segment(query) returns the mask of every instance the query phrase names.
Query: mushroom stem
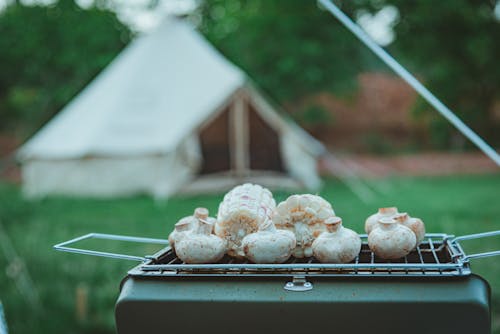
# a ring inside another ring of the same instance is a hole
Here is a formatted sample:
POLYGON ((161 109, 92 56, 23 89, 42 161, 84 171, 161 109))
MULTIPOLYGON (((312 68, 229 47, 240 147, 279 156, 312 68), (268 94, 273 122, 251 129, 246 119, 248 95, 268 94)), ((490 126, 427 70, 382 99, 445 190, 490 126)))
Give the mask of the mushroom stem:
POLYGON ((205 221, 208 217, 209 213, 208 209, 200 207, 198 208, 196 208, 194 212, 194 216, 199 219, 205 219, 205 221))
POLYGON ((271 219, 267 219, 259 226, 259 230, 262 231, 272 232, 276 231, 276 228, 274 224, 271 219))
POLYGON ((339 217, 329 217, 325 222, 328 232, 333 233, 337 231, 342 225, 342 219, 339 217))
POLYGON ((394 218, 390 217, 383 217, 385 218, 380 218, 378 221, 378 223, 380 223, 381 228, 388 229, 394 228, 396 226, 397 222, 394 218))
POLYGON ((180 232, 188 231, 190 228, 191 222, 189 221, 184 220, 183 222, 181 219, 181 221, 175 224, 175 231, 180 232))
POLYGON ((200 223, 198 228, 198 232, 201 234, 210 235, 212 231, 214 223, 208 220, 198 218, 200 223))
POLYGON ((398 211, 397 207, 383 207, 385 208, 380 208, 378 209, 378 213, 382 215, 393 215, 398 213, 398 211))
POLYGON ((400 213, 398 214, 393 217, 398 223, 402 223, 406 222, 409 218, 408 214, 406 213, 400 213))

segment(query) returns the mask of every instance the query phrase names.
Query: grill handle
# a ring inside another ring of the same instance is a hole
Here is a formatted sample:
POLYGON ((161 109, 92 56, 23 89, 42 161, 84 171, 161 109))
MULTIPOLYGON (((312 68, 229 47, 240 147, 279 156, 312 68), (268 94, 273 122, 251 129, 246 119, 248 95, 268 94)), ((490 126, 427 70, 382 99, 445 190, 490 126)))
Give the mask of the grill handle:
POLYGON ((93 250, 68 247, 68 245, 88 239, 96 239, 111 240, 132 242, 141 243, 151 243, 168 245, 168 240, 149 238, 118 235, 97 233, 90 233, 61 243, 60 243, 53 246, 55 250, 66 252, 89 255, 103 257, 144 262, 148 260, 148 256, 143 257, 116 253, 97 251, 93 250))
POLYGON ((493 231, 475 234, 461 236, 453 238, 453 239, 449 241, 453 244, 458 245, 463 254, 464 254, 463 261, 467 261, 471 259, 498 256, 500 255, 500 250, 486 252, 480 253, 476 253, 468 255, 464 253, 461 247, 457 242, 462 241, 482 238, 496 236, 500 235, 500 230, 496 230, 498 231, 493 231))

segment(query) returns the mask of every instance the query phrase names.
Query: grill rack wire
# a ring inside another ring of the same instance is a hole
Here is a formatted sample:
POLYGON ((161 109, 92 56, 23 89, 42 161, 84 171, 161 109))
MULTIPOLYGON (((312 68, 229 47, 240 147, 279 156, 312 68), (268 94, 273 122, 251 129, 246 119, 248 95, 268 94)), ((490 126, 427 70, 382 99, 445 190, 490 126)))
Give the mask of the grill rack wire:
POLYGON ((131 270, 127 273, 132 276, 154 277, 171 276, 299 276, 313 276, 317 275, 326 276, 429 276, 437 277, 466 276, 471 274, 470 259, 500 255, 500 250, 466 255, 460 243, 462 241, 500 235, 500 231, 487 232, 457 237, 442 233, 427 233, 422 244, 405 257, 397 260, 389 261, 377 258, 367 245, 367 234, 361 234, 362 246, 360 253, 351 263, 343 264, 336 264, 320 263, 313 257, 299 259, 292 257, 286 262, 282 264, 255 264, 225 256, 222 260, 214 264, 185 264, 179 259, 168 245, 168 240, 96 233, 90 233, 53 246, 57 250, 74 253, 138 261, 142 263, 131 270), (153 256, 136 256, 69 247, 73 243, 91 238, 98 239, 160 244, 167 245, 153 256))
POLYGON ((136 276, 242 276, 312 276, 316 275, 329 276, 365 276, 369 275, 386 276, 415 276, 430 275, 459 276, 471 274, 469 266, 465 262, 459 261, 461 249, 451 248, 447 242, 451 236, 446 234, 430 233, 426 237, 423 243, 408 255, 401 259, 389 261, 378 258, 369 248, 367 242, 367 235, 361 235, 362 241, 362 247, 360 253, 350 264, 327 264, 318 262, 314 257, 300 259, 292 257, 286 262, 282 264, 255 264, 245 260, 240 260, 226 256, 216 264, 184 264, 169 247, 150 257, 148 261, 129 271, 129 275, 136 276))

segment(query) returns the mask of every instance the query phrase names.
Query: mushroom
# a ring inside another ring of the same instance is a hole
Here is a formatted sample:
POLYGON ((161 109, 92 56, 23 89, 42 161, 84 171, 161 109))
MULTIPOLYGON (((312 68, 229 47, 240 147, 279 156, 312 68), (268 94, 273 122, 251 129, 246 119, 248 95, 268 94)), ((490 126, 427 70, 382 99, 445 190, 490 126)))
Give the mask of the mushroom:
POLYGON ((260 225, 270 218, 276 206, 275 202, 270 191, 260 186, 247 183, 236 187, 226 194, 219 207, 215 229, 215 234, 228 242, 228 254, 233 257, 244 258, 245 254, 241 245, 243 238, 247 235, 258 231, 260 225))
POLYGON ((312 246, 314 256, 321 262, 326 263, 348 263, 355 259, 359 253, 361 248, 361 240, 358 234, 352 230, 342 226, 342 219, 339 217, 330 217, 325 223, 327 227, 327 231, 322 233, 313 243, 312 246))
POLYGON ((395 220, 399 223, 407 227, 415 233, 416 239, 416 246, 417 246, 422 242, 425 237, 425 226, 422 220, 418 218, 415 218, 411 217, 406 213, 401 213, 394 216, 395 220))
POLYGON ((370 249, 379 257, 383 259, 397 259, 408 255, 416 245, 416 238, 415 233, 407 227, 398 223, 397 219, 385 217, 379 220, 379 227, 375 228, 368 236, 368 244, 370 249))
POLYGON ((282 229, 291 231, 295 234, 296 240, 296 247, 294 250, 293 255, 298 258, 309 257, 313 254, 311 246, 315 239, 322 233, 326 231, 326 226, 324 222, 335 215, 334 211, 331 205, 320 196, 307 194, 301 195, 292 195, 278 205, 273 216, 273 221, 278 229, 282 229))
POLYGON ((175 244, 183 238, 187 232, 198 228, 200 218, 201 219, 208 220, 213 223, 215 222, 215 218, 208 217, 209 212, 206 208, 200 207, 195 209, 193 215, 185 217, 181 219, 175 224, 174 231, 171 232, 168 238, 169 244, 171 248, 175 251, 175 244))
POLYGON ((224 256, 226 249, 226 241, 213 234, 212 233, 214 221, 212 220, 199 219, 199 224, 197 228, 186 233, 181 239, 176 241, 176 254, 185 263, 193 264, 214 263, 219 261, 224 256))
POLYGON ((242 247, 248 259, 255 263, 283 263, 291 256, 292 252, 296 245, 295 235, 290 231, 277 229, 271 220, 267 220, 259 226, 259 230, 256 232, 245 236, 242 241, 242 247))
POLYGON ((384 207, 378 209, 378 212, 371 215, 366 219, 365 224, 365 232, 368 234, 372 233, 371 232, 376 226, 380 218, 387 217, 391 217, 399 213, 397 207, 384 207))

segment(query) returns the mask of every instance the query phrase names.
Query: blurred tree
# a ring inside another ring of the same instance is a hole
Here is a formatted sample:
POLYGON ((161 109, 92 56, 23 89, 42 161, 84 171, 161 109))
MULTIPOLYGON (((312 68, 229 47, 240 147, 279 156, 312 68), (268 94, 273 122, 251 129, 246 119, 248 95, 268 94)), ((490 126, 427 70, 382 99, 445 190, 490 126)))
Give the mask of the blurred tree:
MULTIPOLYGON (((297 108, 295 102, 308 95, 323 91, 346 97, 355 92, 356 75, 364 71, 388 69, 327 12, 318 9, 315 1, 291 0, 206 0, 201 2, 195 16, 200 16, 200 28, 212 43, 233 61, 251 75, 253 79, 279 102, 297 108)), ((119 51, 130 40, 131 34, 128 28, 117 20, 116 14, 105 9, 110 0, 95 0, 96 7, 84 10, 74 4, 74 0, 61 0, 50 6, 23 6, 17 0, 0 13, 0 130, 22 124, 31 132, 52 116, 94 77, 119 51)), ((500 132, 492 114, 493 107, 499 100, 500 67, 496 65, 500 57, 500 22, 493 12, 499 1, 466 0, 442 1, 365 0, 336 0, 347 14, 355 19, 363 10, 375 13, 392 4, 399 10, 399 20, 394 26, 396 40, 388 47, 391 52, 423 80, 427 86, 477 132, 495 145, 500 145, 500 132)), ((464 141, 444 119, 420 100, 415 109, 417 115, 428 124, 433 140, 442 147, 463 146, 464 141)), ((296 110, 294 116, 299 119, 306 118, 310 124, 328 122, 323 112, 313 109, 296 110)), ((151 0, 146 6, 156 6, 158 2, 151 0)))
POLYGON ((106 66, 127 43, 131 37, 129 29, 119 21, 113 12, 95 7, 83 9, 76 5, 73 0, 60 0, 51 6, 26 6, 18 2, 12 3, 0 13, 0 97, 0 129, 27 133, 31 133, 51 117, 92 79, 98 72, 106 66))
MULTIPOLYGON (((322 91, 331 91, 341 95, 354 90, 357 74, 375 64, 373 56, 365 49, 361 47, 355 38, 326 12, 319 9, 314 1, 292 0, 255 0, 251 1, 237 0, 212 0, 202 2, 200 7, 201 21, 201 29, 211 42, 233 61, 251 75, 256 82, 280 102, 295 100, 307 94, 322 91)), ((345 1, 342 9, 351 14, 355 7, 355 3, 345 1)))
MULTIPOLYGON (((244 69, 268 92, 281 103, 295 101, 308 94, 320 91, 329 91, 337 95, 353 90, 357 73, 369 70, 388 70, 360 42, 329 14, 318 9, 314 1, 290 0, 267 1, 263 0, 206 0, 200 5, 201 29, 212 43, 233 61, 244 69)), ((375 14, 386 6, 393 5, 399 10, 400 19, 395 25, 396 40, 388 47, 391 52, 421 78, 430 89, 475 130, 495 145, 500 145, 500 134, 498 123, 492 122, 492 107, 499 98, 500 68, 497 63, 500 58, 500 22, 494 13, 495 1, 469 0, 441 1, 369 0, 336 1, 347 15, 355 19, 363 10, 375 14)), ((427 123, 434 143, 441 147, 463 147, 465 142, 445 119, 420 100, 415 109, 417 116, 427 123)))
MULTIPOLYGON (((398 8, 401 20, 395 25, 396 39, 391 46, 395 54, 403 59, 415 73, 419 74, 429 89, 464 120, 471 127, 495 146, 500 146, 499 122, 493 119, 494 103, 500 99, 500 68, 498 64, 500 57, 500 18, 495 15, 495 5, 500 6, 494 1, 471 0, 433 1, 378 0, 370 2, 375 4, 372 9, 377 10, 387 5, 393 5, 398 8)), ((417 115, 427 119, 435 144, 444 147, 464 148, 465 139, 442 117, 420 99, 415 108, 417 115)))

